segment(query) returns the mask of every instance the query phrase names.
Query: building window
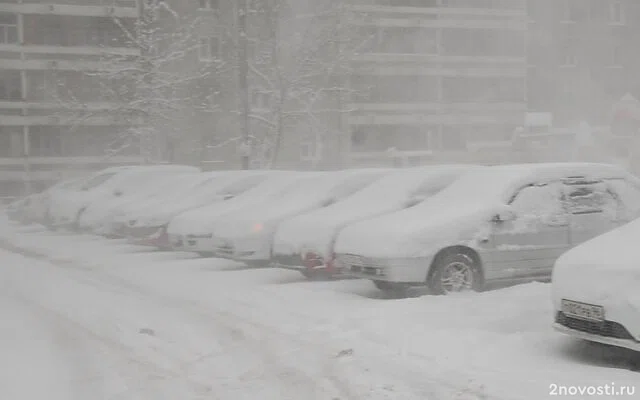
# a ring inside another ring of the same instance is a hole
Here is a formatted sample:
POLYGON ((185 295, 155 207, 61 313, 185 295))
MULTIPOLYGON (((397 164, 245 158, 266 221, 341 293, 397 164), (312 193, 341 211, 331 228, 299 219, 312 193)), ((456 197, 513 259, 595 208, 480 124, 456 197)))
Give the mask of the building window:
POLYGON ((199 7, 200 9, 213 10, 217 10, 219 5, 217 0, 199 0, 199 7))
POLYGON ((21 101, 23 98, 22 94, 21 81, 21 75, 19 71, 15 70, 0 70, 0 101, 21 101))
POLYGON ((212 61, 218 58, 220 46, 220 41, 218 37, 202 37, 199 41, 199 47, 198 45, 199 53, 199 59, 202 61, 212 61))
POLYGON ((15 127, 0 126, 0 157, 21 157, 23 154, 23 134, 21 128, 15 127))
POLYGON ((17 19, 16 15, 12 14, 4 13, 0 13, 0 44, 15 44, 18 42, 17 23, 17 19))
POLYGON ((623 63, 623 50, 622 46, 616 45, 615 45, 610 49, 611 53, 611 56, 610 60, 609 67, 620 68, 622 67, 623 63))
POLYGON ((316 161, 320 160, 321 156, 321 143, 316 139, 313 138, 305 140, 301 142, 300 151, 300 161, 316 161))
POLYGON ((624 5, 623 5, 622 1, 618 0, 614 0, 610 5, 609 12, 610 23, 613 24, 621 25, 625 23, 624 5))
POLYGON ((575 50, 572 46, 568 45, 567 44, 562 51, 562 57, 561 66, 564 67, 575 67, 577 64, 577 57, 575 51, 575 50))
POLYGON ((585 5, 579 3, 583 0, 564 0, 563 9, 562 22, 567 23, 573 23, 577 22, 580 18, 581 7, 585 5))

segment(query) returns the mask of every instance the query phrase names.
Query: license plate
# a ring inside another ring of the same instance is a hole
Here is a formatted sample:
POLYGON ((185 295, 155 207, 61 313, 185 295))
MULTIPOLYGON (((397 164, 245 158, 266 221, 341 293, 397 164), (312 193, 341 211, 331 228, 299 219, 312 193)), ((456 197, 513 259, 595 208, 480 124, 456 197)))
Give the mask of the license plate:
POLYGON ((585 320, 601 322, 605 320, 604 309, 602 306, 595 305, 572 301, 564 299, 562 301, 562 311, 565 315, 585 320))

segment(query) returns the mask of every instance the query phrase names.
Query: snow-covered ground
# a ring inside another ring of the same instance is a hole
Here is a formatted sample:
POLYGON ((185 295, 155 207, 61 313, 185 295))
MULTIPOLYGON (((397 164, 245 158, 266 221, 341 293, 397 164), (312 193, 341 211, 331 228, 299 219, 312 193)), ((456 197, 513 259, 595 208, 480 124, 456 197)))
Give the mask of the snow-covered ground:
MULTIPOLYGON (((0 398, 65 400, 104 399, 184 400, 197 399, 342 399, 535 400, 557 397, 549 394, 552 386, 636 385, 636 397, 640 392, 640 374, 629 369, 631 355, 576 341, 551 331, 552 313, 549 284, 536 283, 487 292, 442 297, 428 296, 395 300, 380 299, 369 281, 353 280, 326 282, 307 282, 296 272, 266 268, 251 269, 230 261, 197 258, 185 253, 159 252, 97 237, 48 232, 38 227, 16 227, 0 221, 0 398)), ((635 396, 601 396, 583 398, 629 399, 635 396)))

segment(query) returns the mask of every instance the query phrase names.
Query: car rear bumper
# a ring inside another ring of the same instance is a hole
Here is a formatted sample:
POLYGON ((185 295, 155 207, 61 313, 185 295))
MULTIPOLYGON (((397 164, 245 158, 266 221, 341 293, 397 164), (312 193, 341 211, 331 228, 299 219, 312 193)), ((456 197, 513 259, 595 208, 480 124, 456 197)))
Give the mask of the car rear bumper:
POLYGON ((357 278, 408 284, 420 285, 425 284, 429 267, 431 264, 432 259, 428 257, 422 258, 390 258, 386 259, 378 258, 371 258, 353 254, 337 254, 335 263, 337 267, 344 275, 357 278))
POLYGON ((166 226, 160 226, 158 227, 129 228, 127 236, 129 242, 136 245, 156 247, 163 249, 171 249, 168 236, 166 230, 166 226))
POLYGON ((235 260, 241 262, 263 262, 268 263, 271 257, 270 244, 267 238, 262 237, 258 238, 243 238, 233 239, 214 237, 212 239, 213 245, 213 253, 218 257, 235 260))
POLYGON ((306 259, 300 254, 277 254, 272 256, 271 260, 271 264, 273 267, 299 271, 302 272, 322 272, 334 275, 341 275, 341 271, 335 267, 332 259, 327 263, 322 257, 318 256, 307 257, 306 259))
POLYGON ((186 234, 186 235, 171 233, 167 236, 172 249, 178 251, 182 251, 202 253, 213 253, 215 249, 211 234, 204 235, 186 234))

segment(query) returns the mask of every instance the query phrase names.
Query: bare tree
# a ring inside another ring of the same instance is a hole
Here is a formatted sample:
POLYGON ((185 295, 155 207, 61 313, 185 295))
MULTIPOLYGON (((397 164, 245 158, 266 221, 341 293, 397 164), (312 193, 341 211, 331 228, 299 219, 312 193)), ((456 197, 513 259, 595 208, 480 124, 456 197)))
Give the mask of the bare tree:
POLYGON ((109 108, 94 109, 88 104, 73 94, 77 86, 63 85, 65 93, 57 92, 57 99, 64 104, 66 111, 78 109, 78 104, 82 104, 82 113, 73 112, 74 126, 80 126, 85 121, 103 114, 118 118, 121 126, 126 126, 118 136, 117 144, 105 149, 106 155, 114 155, 130 146, 140 146, 141 153, 149 161, 175 161, 178 144, 196 151, 202 140, 191 133, 199 131, 191 126, 192 116, 196 113, 216 113, 217 103, 216 85, 212 83, 218 71, 227 65, 217 54, 208 54, 208 62, 194 62, 198 57, 197 51, 207 51, 206 44, 201 43, 198 28, 203 22, 200 17, 179 14, 171 8, 168 2, 155 0, 144 1, 140 17, 132 28, 114 16, 113 21, 126 37, 127 47, 139 50, 139 55, 119 54, 105 50, 100 61, 100 70, 82 71, 83 75, 98 85, 96 96, 109 108))
POLYGON ((346 11, 342 3, 333 1, 263 0, 253 2, 248 15, 254 23, 248 33, 249 49, 249 89, 252 101, 248 117, 252 123, 253 131, 251 136, 254 161, 266 167, 274 165, 278 160, 284 137, 288 129, 295 129, 295 134, 306 136, 298 139, 304 141, 324 137, 333 133, 339 134, 333 124, 336 120, 336 115, 347 112, 345 99, 349 94, 348 78, 352 56, 362 44, 359 40, 354 40, 356 25, 350 20, 351 14, 346 11))

